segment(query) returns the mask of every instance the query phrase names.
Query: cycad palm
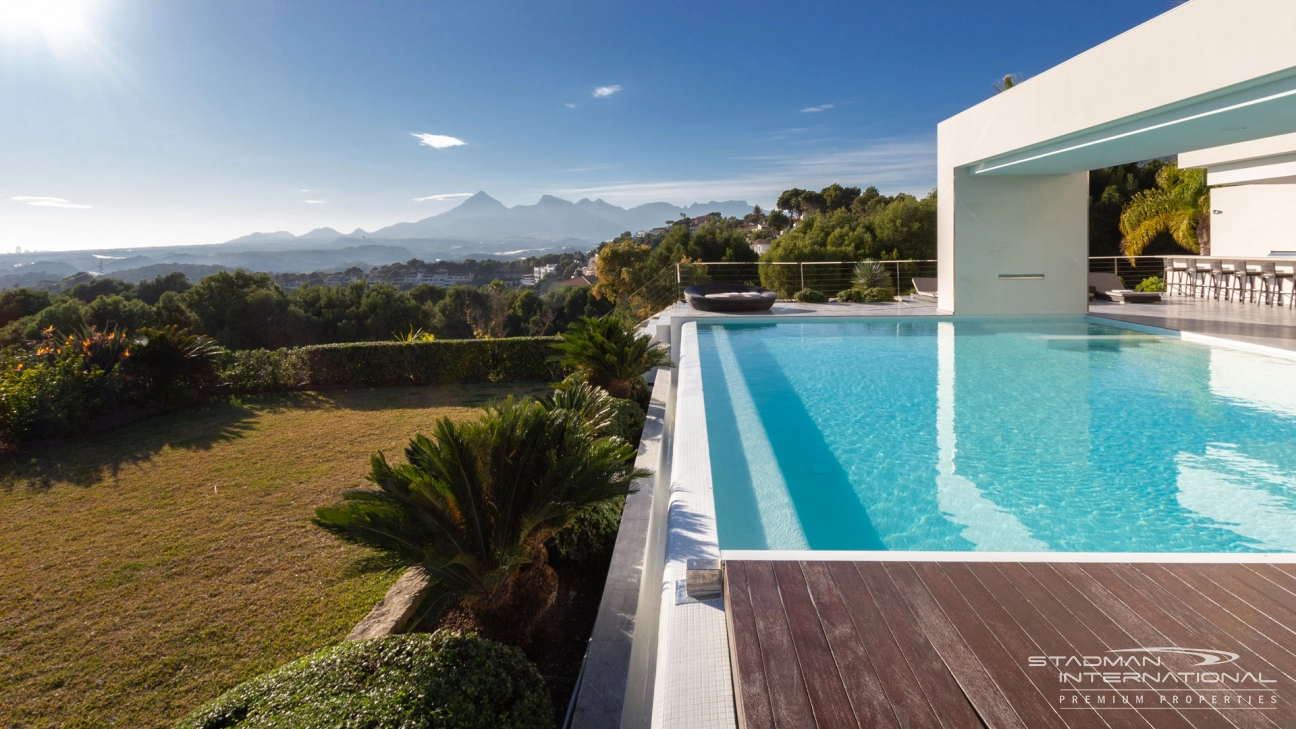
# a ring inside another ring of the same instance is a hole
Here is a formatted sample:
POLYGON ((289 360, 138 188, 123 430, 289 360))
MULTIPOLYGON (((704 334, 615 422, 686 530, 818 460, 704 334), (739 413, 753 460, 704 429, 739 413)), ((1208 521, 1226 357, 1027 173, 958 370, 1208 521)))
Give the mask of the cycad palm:
POLYGON ((1170 163, 1157 173, 1157 187, 1138 193, 1126 206, 1121 215, 1120 224, 1125 255, 1132 257, 1139 255, 1161 233, 1168 232, 1178 245, 1193 253, 1209 254, 1210 198, 1205 169, 1181 169, 1170 163))
POLYGON ((459 426, 444 417, 436 423, 433 439, 417 435, 406 449, 407 464, 391 466, 381 453, 373 455, 370 479, 379 489, 346 491, 342 505, 317 509, 314 522, 346 541, 379 550, 379 562, 391 567, 418 565, 433 579, 432 593, 425 604, 433 617, 457 598, 472 613, 486 637, 515 644, 525 641, 537 618, 553 600, 558 580, 547 562, 544 543, 586 505, 628 494, 633 480, 649 474, 633 467, 634 449, 620 439, 596 437, 609 412, 602 393, 586 393, 580 402, 508 401, 488 408, 480 420, 459 426))
POLYGON ((554 347, 561 353, 553 358, 565 365, 588 372, 590 383, 606 390, 614 396, 624 398, 629 396, 632 382, 655 367, 671 366, 669 352, 635 330, 618 317, 608 316, 601 319, 587 317, 572 324, 554 347))

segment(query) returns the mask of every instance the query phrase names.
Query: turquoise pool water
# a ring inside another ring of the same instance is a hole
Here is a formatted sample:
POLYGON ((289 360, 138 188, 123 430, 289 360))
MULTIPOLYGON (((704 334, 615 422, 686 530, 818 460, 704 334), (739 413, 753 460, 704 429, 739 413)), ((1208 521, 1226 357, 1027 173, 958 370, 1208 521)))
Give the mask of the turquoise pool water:
POLYGON ((1296 362, 1098 325, 1079 319, 1032 321, 948 321, 907 319, 697 325, 720 548, 751 549, 1121 552, 1296 552, 1296 362))

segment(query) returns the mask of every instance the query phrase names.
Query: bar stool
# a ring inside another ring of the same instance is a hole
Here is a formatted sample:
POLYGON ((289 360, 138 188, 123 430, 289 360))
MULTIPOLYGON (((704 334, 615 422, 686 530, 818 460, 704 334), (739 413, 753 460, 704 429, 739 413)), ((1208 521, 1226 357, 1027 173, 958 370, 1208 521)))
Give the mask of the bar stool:
POLYGON ((1168 295, 1176 285, 1178 288, 1178 293, 1182 295, 1185 283, 1190 279, 1189 270, 1189 264, 1187 259, 1167 259, 1165 269, 1165 290, 1168 295))
POLYGON ((1247 281, 1247 265, 1245 261, 1221 261, 1222 272, 1221 277, 1224 284, 1223 293, 1226 301, 1231 301, 1235 290, 1239 301, 1243 298, 1247 281))
POLYGON ((1259 293, 1261 280, 1262 266, 1261 262, 1249 261, 1245 262, 1247 297, 1248 303, 1254 302, 1259 293))
POLYGON ((1199 288, 1203 299, 1207 295, 1211 278, 1211 273, 1212 261, 1205 259, 1195 259, 1191 268, 1192 280, 1192 296, 1197 297, 1199 288))
POLYGON ((1278 296, 1278 302, 1281 307, 1283 301, 1284 287, 1284 282, 1290 282, 1289 291, 1286 297, 1288 308, 1292 306, 1293 299, 1296 298, 1296 264, 1285 262, 1277 262, 1274 264, 1278 296))
POLYGON ((1274 262, 1270 261, 1263 261, 1259 263, 1260 269, 1259 277, 1262 288, 1261 295, 1265 296, 1266 300, 1266 304, 1272 306, 1276 290, 1278 296, 1281 296, 1281 286, 1282 280, 1277 273, 1274 262))
POLYGON ((1223 261, 1216 259, 1212 259, 1207 262, 1208 269, 1205 275, 1203 298, 1208 292, 1214 299, 1218 300, 1225 283, 1225 272, 1223 266, 1223 261))

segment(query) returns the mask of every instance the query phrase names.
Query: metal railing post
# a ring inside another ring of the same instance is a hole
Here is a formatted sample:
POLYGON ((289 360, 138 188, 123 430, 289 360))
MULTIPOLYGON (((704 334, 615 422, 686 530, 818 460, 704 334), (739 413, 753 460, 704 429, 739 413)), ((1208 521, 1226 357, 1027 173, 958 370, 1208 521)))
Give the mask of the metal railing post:
POLYGON ((675 301, 678 302, 682 296, 682 279, 680 266, 681 264, 677 262, 675 265, 676 271, 676 294, 675 301))
POLYGON ((805 290, 804 269, 804 262, 799 262, 798 264, 800 276, 800 290, 805 290))

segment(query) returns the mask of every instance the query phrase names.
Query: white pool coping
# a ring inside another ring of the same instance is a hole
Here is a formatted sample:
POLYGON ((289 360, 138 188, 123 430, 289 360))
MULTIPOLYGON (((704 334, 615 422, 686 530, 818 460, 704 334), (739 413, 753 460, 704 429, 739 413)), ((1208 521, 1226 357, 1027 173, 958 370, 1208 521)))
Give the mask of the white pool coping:
POLYGON ((662 572, 655 683, 651 726, 655 729, 734 729, 738 727, 732 680, 726 616, 722 599, 699 602, 681 598, 688 559, 721 559, 718 541, 696 324, 690 321, 681 328, 681 348, 676 367, 676 386, 664 568, 662 572))
POLYGON ((747 561, 807 561, 944 562, 1108 563, 1215 564, 1296 564, 1296 553, 1225 553, 1211 552, 1189 553, 1109 552, 1013 552, 957 551, 799 550, 721 550, 722 560, 747 561))

